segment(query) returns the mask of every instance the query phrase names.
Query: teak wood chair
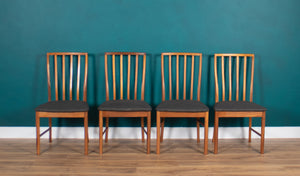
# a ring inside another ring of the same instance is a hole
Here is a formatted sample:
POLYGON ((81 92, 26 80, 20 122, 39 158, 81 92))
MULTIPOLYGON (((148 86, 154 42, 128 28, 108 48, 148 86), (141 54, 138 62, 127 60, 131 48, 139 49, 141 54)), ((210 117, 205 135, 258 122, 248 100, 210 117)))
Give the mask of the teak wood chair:
POLYGON ((144 101, 145 87, 146 63, 146 53, 126 52, 106 52, 105 55, 105 71, 106 93, 106 101, 98 107, 99 113, 99 153, 102 154, 103 152, 103 136, 105 133, 105 142, 109 141, 108 140, 109 122, 109 117, 141 117, 142 142, 144 142, 144 132, 147 136, 147 154, 151 153, 150 152, 150 147, 151 125, 151 111, 152 109, 150 105, 144 101), (123 75, 124 60, 127 60, 127 96, 125 99, 123 91, 124 91, 123 81, 124 73, 123 75), (134 97, 130 95, 131 85, 131 60, 135 60, 134 83, 134 97), (119 91, 120 89, 119 99, 117 99, 116 86, 117 82, 116 77, 116 64, 118 58, 120 60, 119 65, 119 91), (109 89, 109 82, 108 69, 108 60, 111 60, 112 66, 112 89, 109 89), (143 61, 142 72, 139 71, 139 61, 142 57, 143 61), (141 89, 141 100, 138 100, 138 87, 141 89), (144 120, 145 116, 147 119, 147 130, 145 130, 144 125, 144 120), (109 95, 110 90, 113 92, 113 100, 110 100, 109 95), (138 85, 138 78, 142 75, 142 80, 139 87, 138 85), (105 129, 103 132, 103 118, 106 118, 105 129))
POLYGON ((249 117, 249 142, 251 142, 251 130, 260 136, 261 136, 261 142, 260 153, 263 154, 264 152, 264 144, 266 108, 263 107, 257 104, 253 103, 253 90, 254 68, 254 54, 214 54, 214 64, 215 86, 215 107, 214 105, 215 114, 214 137, 213 136, 214 148, 214 153, 217 154, 218 152, 218 134, 219 118, 245 117, 249 117), (249 97, 249 101, 246 100, 247 84, 247 65, 247 61, 251 61, 251 65, 250 86, 249 97), (252 117, 261 117, 261 134, 252 128, 252 117), (222 89, 221 93, 222 95, 222 99, 219 103, 219 86, 218 75, 220 71, 221 73, 221 81, 222 89), (240 100, 240 82, 243 85, 242 100, 240 100), (233 99, 234 94, 233 89, 234 85, 234 74, 236 79, 235 84, 236 88, 235 89, 235 102, 233 99), (218 70, 218 60, 221 60, 221 71, 218 70), (225 81, 226 73, 228 73, 228 84, 226 85, 225 81), (225 71, 225 63, 229 64, 228 65, 228 72, 225 71), (239 73, 243 71, 243 78, 239 73), (235 73, 234 71, 233 64, 235 64, 235 73), (230 92, 226 95, 226 91, 230 92), (243 66, 241 65, 243 60, 243 66))
POLYGON ((175 117, 177 118, 181 117, 190 118, 196 118, 197 126, 197 143, 200 143, 199 130, 200 124, 204 126, 205 130, 204 135, 204 154, 206 155, 208 152, 208 128, 209 112, 209 108, 204 104, 200 100, 201 81, 202 63, 202 53, 162 53, 161 56, 162 95, 162 102, 156 107, 157 115, 157 154, 160 154, 160 142, 163 142, 163 138, 164 126, 165 118, 171 117, 175 117), (180 100, 179 82, 179 73, 180 57, 183 57, 184 64, 183 67, 183 100, 180 100), (173 100, 172 87, 172 59, 176 59, 176 99, 173 100), (168 60, 169 86, 169 100, 166 100, 165 77, 164 62, 166 56, 168 60), (187 60, 191 60, 191 73, 190 96, 190 100, 187 100, 187 60), (193 94, 195 71, 195 67, 198 67, 198 74, 197 91, 195 91, 197 94, 197 100, 193 100, 193 94), (196 58, 199 58, 199 64, 197 65, 194 64, 196 58), (200 118, 204 118, 204 123, 200 123, 200 118), (186 59, 189 57, 191 59, 186 59), (159 131, 161 127, 161 132, 159 131))
POLYGON ((36 114, 36 139, 37 155, 41 154, 40 153, 40 137, 49 131, 49 142, 52 142, 52 118, 84 118, 84 154, 87 155, 88 153, 88 113, 89 107, 87 103, 87 86, 88 64, 88 53, 47 53, 47 68, 48 90, 48 102, 39 106, 35 108, 36 114), (53 62, 54 59, 54 78, 55 100, 52 100, 51 95, 51 71, 50 66, 53 62), (40 134, 40 118, 48 118, 49 128, 45 131, 40 134), (81 80, 81 67, 84 61, 84 77, 82 82, 81 80), (69 74, 66 74, 66 67, 70 66, 69 67, 69 74), (76 91, 75 93, 75 84, 73 89, 73 83, 76 79, 76 91), (62 86, 62 90, 58 88, 61 81, 62 86), (69 92, 66 87, 66 83, 69 84, 69 92), (83 101, 80 101, 80 93, 83 97, 83 101), (62 77, 58 79, 58 74, 60 72, 62 77), (61 73, 58 68, 60 65, 62 68, 61 73), (73 71, 77 72, 77 76, 75 76, 73 71), (72 95, 76 93, 76 99, 72 95), (69 59, 69 64, 67 62, 69 59), (69 97, 69 100, 66 99, 69 97))

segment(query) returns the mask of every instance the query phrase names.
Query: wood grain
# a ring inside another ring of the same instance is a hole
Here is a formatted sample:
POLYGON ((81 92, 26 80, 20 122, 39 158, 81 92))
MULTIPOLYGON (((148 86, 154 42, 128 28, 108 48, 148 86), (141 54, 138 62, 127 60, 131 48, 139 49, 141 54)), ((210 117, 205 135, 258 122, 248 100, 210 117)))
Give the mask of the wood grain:
POLYGON ((194 55, 192 56, 191 67, 191 79, 190 94, 190 100, 193 100, 193 93, 194 79, 194 55))
POLYGON ((169 57, 169 100, 172 100, 172 59, 170 54, 169 57))
POLYGON ((136 55, 136 58, 135 62, 136 60, 135 65, 135 81, 134 84, 135 82, 134 87, 134 99, 137 100, 137 92, 138 78, 138 69, 139 55, 136 55))
POLYGON ((81 61, 81 57, 82 56, 78 55, 78 59, 77 70, 77 91, 76 96, 77 94, 77 100, 81 99, 80 98, 79 95, 80 97, 79 89, 80 91, 80 73, 81 61))
POLYGON ((120 99, 123 100, 123 55, 120 55, 120 99))
MULTIPOLYGON (((154 139, 150 148, 153 148, 150 155, 145 155, 146 147, 140 140, 114 139, 103 146, 103 152, 107 154, 100 157, 97 139, 90 139, 89 156, 83 156, 83 139, 55 139, 51 146, 45 145, 41 145, 42 155, 36 157, 34 147, 35 143, 35 139, 0 139, 0 155, 1 175, 16 176, 23 175, 28 176, 32 176, 48 175, 52 176, 61 175, 70 175, 93 176, 100 175, 135 176, 139 175, 150 176, 185 175, 189 176, 198 175, 220 175, 259 176, 263 175, 272 176, 280 176, 284 175, 295 176, 300 175, 300 139, 266 139, 265 154, 263 155, 258 154, 256 150, 259 150, 260 143, 260 139, 254 139, 250 145, 246 139, 220 139, 220 150, 218 155, 213 155, 211 150, 213 146, 210 141, 208 146, 210 150, 208 155, 198 154, 203 152, 203 143, 197 144, 196 140, 186 139, 165 139, 161 146, 162 153, 159 155, 154 154, 155 146, 154 139)), ((46 139, 41 139, 42 144, 48 143, 46 139)))
POLYGON ((129 101, 130 97, 130 76, 131 62, 131 55, 128 55, 128 65, 127 80, 127 98, 129 101))
POLYGON ((179 100, 179 55, 176 55, 176 100, 179 100))
POLYGON ((239 56, 236 56, 236 101, 239 101, 239 56))
POLYGON ((73 95, 73 55, 70 55, 70 73, 69 88, 69 95, 71 101, 73 97, 72 93, 73 95))

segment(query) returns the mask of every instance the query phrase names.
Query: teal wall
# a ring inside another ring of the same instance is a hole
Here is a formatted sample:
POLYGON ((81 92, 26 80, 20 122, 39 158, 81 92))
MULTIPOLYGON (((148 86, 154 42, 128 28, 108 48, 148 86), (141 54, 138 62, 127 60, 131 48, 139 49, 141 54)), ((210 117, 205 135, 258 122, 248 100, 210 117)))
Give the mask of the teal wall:
MULTIPOLYGON (((88 102, 91 107, 89 126, 97 126, 97 114, 96 107, 105 100, 104 73, 103 53, 107 51, 135 51, 148 53, 146 93, 146 101, 155 107, 161 100, 161 95, 160 70, 159 53, 164 52, 203 52, 203 77, 201 97, 202 101, 212 107, 214 103, 213 63, 211 56, 215 53, 252 53, 256 54, 254 89, 254 101, 268 108, 267 117, 267 126, 300 126, 300 78, 300 56, 298 52, 300 48, 300 0, 166 0, 44 0, 0 0, 0 7, 0 100, 0 126, 34 126, 35 122, 34 113, 34 108, 38 105, 47 101, 46 72, 46 53, 72 51, 89 52, 88 102)), ((112 122, 112 126, 139 126, 138 120, 120 119, 112 122)), ((168 122, 167 126, 195 126, 191 120, 178 119, 168 122)), ((222 121, 222 126, 237 126, 244 125, 248 120, 236 120, 222 121)), ((74 123, 68 120, 58 120, 54 123, 59 126, 81 125, 80 120, 74 123)), ((210 123, 214 122, 211 116, 210 123)), ((153 126, 155 121, 153 117, 153 126)))

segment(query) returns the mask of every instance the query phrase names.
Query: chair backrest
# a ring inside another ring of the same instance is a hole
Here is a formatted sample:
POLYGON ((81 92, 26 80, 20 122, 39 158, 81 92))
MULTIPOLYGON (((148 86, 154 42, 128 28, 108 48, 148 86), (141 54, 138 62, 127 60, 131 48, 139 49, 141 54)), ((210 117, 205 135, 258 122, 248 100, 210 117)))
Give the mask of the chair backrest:
POLYGON ((127 83, 127 99, 130 100, 131 98, 130 94, 131 86, 131 73, 133 74, 134 78, 134 100, 138 100, 138 81, 140 76, 138 75, 142 74, 142 78, 140 86, 141 92, 141 100, 144 100, 145 89, 145 85, 146 63, 146 53, 128 52, 106 52, 105 55, 105 70, 106 92, 106 101, 110 100, 109 99, 109 85, 108 64, 108 60, 111 59, 112 69, 112 81, 113 100, 117 100, 116 91, 116 83, 117 85, 116 71, 119 67, 120 72, 119 73, 119 89, 120 93, 119 95, 119 99, 123 100, 124 96, 123 91, 125 90, 125 86, 123 86, 124 80, 124 75, 126 75, 127 74, 127 81, 125 80, 127 83), (139 65, 139 60, 143 58, 143 64, 142 69, 140 72, 139 65), (132 73, 131 68, 132 60, 135 61, 134 68, 135 66, 134 74, 132 73), (127 59, 127 70, 126 67, 125 69, 126 63, 124 65, 124 59, 126 61, 127 59), (120 61, 118 65, 116 60, 120 61), (126 74, 122 73, 128 70, 126 74))
POLYGON ((183 100, 187 100, 187 77, 190 75, 187 75, 187 62, 191 62, 190 67, 191 71, 190 80, 190 100, 193 100, 194 78, 196 83, 196 81, 197 76, 195 74, 196 70, 198 71, 198 76, 197 91, 197 101, 200 101, 201 80, 202 64, 202 54, 200 53, 162 53, 161 56, 161 65, 162 87, 162 101, 165 101, 166 97, 165 81, 164 62, 165 59, 168 59, 168 74, 167 74, 169 78, 169 100, 172 100, 173 96, 172 92, 173 88, 172 87, 172 83, 175 81, 172 81, 172 73, 174 73, 174 71, 172 71, 172 61, 176 59, 176 100, 180 99, 179 93, 180 94, 179 85, 180 79, 179 72, 179 68, 181 63, 180 60, 183 59, 183 89, 182 94, 183 100), (195 59, 199 59, 199 64, 195 64, 195 59))
POLYGON ((71 100, 75 99, 75 95, 73 99, 73 92, 73 82, 74 84, 74 91, 76 83, 76 100, 80 100, 80 95, 82 95, 82 100, 85 101, 87 100, 87 86, 88 64, 88 53, 58 52, 60 53, 47 53, 47 67, 48 89, 48 101, 51 101, 51 79, 50 79, 52 71, 51 70, 51 65, 53 65, 54 73, 55 100, 59 100, 60 97, 62 101, 68 98, 71 100), (83 67, 84 64, 84 76, 82 80, 81 76, 80 78, 83 67), (59 83, 61 84, 62 88, 59 88, 59 83), (69 91, 67 90, 67 86, 69 87, 69 91), (74 75, 74 71, 75 73, 77 75, 74 75), (61 76, 58 75, 61 73, 61 76), (54 59, 54 64, 53 62, 54 59))
POLYGON ((222 101, 226 101, 228 98, 228 101, 232 101, 233 91, 236 95, 235 97, 235 101, 240 101, 240 86, 244 87, 242 93, 242 101, 246 101, 246 92, 248 86, 250 90, 249 93, 249 101, 252 102, 253 100, 253 88, 254 68, 254 54, 214 54, 214 64, 215 86, 215 102, 219 102, 219 84, 218 75, 221 74, 221 78, 222 92, 221 90, 222 97, 222 101), (218 68, 218 65, 221 65, 221 72, 218 68), (247 77, 247 73, 250 69, 250 73, 247 77), (228 89, 228 96, 225 95, 228 89), (225 68, 227 64, 228 65, 228 69, 225 68), (249 65, 251 62, 251 67, 246 65, 249 65), (235 77, 236 81, 233 81, 235 77), (249 76, 251 77, 249 81, 249 76), (224 79, 227 77, 227 80, 224 79), (217 61, 222 61, 220 62, 217 61))

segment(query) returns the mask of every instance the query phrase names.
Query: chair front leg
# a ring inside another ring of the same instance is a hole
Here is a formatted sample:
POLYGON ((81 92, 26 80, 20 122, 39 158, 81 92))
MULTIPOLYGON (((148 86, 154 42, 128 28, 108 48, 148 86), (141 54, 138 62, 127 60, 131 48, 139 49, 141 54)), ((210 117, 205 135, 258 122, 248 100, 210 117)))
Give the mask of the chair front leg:
POLYGON ((103 112, 101 111, 99 111, 99 154, 102 154, 103 152, 103 112))
POLYGON ((84 141, 84 154, 87 155, 88 155, 88 112, 85 112, 84 115, 84 133, 85 137, 83 138, 85 138, 84 141))
POLYGON ((204 121, 205 125, 204 123, 205 128, 204 137, 204 155, 207 155, 208 153, 208 134, 209 120, 209 112, 206 112, 205 115, 205 120, 204 118, 205 123, 204 121))
POLYGON ((214 132, 214 140, 213 138, 214 144, 214 154, 217 154, 218 152, 218 131, 219 119, 218 114, 219 113, 215 112, 215 117, 214 132))
POLYGON ((160 117, 160 113, 161 112, 157 111, 157 121, 156 122, 157 126, 157 130, 156 128, 157 132, 157 137, 156 152, 158 154, 160 154, 160 125, 161 121, 160 117))
POLYGON ((197 143, 200 143, 200 121, 199 123, 200 119, 201 118, 197 118, 196 120, 197 128, 197 143))
POLYGON ((49 141, 51 144, 52 140, 52 118, 50 118, 48 119, 49 127, 49 141))
POLYGON ((266 111, 265 113, 264 111, 263 116, 261 119, 261 149, 260 150, 261 154, 264 154, 264 145, 265 131, 265 125, 266 111))
POLYGON ((36 149, 37 155, 40 155, 40 119, 39 114, 40 113, 36 112, 36 149))

